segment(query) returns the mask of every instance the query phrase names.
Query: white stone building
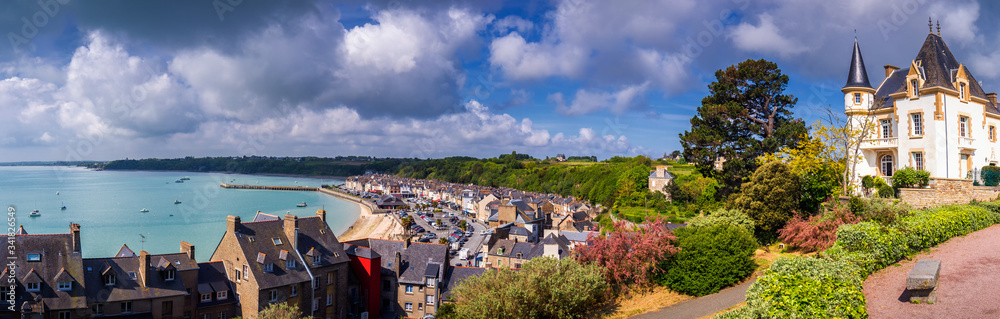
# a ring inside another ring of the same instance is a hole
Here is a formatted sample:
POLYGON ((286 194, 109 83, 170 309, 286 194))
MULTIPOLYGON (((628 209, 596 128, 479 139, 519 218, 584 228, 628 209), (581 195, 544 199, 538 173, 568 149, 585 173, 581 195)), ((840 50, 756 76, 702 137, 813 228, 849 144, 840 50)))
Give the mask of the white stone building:
POLYGON ((864 119, 875 120, 876 126, 872 133, 861 145, 861 159, 855 171, 856 176, 868 175, 890 177, 898 168, 909 167, 929 171, 932 178, 970 178, 975 168, 997 163, 996 149, 997 127, 1000 123, 1000 116, 995 93, 986 93, 967 67, 956 60, 939 34, 931 32, 914 58, 905 68, 885 65, 885 78, 876 88, 870 85, 858 44, 855 43, 848 80, 842 91, 845 95, 845 112, 854 123, 864 119))

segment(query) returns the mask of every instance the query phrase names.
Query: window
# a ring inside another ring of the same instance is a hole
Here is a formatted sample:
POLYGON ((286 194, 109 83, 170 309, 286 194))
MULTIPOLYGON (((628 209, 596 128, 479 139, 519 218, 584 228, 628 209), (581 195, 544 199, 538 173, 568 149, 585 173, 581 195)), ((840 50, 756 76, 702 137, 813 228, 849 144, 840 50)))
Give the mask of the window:
POLYGON ((268 264, 264 264, 263 269, 266 272, 273 272, 273 263, 266 263, 268 264))
POLYGON ((435 287, 436 278, 434 278, 430 277, 426 279, 426 283, 427 287, 435 287))
POLYGON ((164 317, 167 317, 172 316, 173 308, 173 301, 163 301, 162 304, 162 313, 164 317))
POLYGON ((72 282, 58 282, 58 290, 65 291, 70 291, 72 288, 72 282))
POLYGON ((227 313, 225 311, 221 311, 219 315, 219 319, 227 319, 227 313))
POLYGON ((406 290, 405 288, 406 293, 411 294, 413 293, 413 285, 406 284, 406 290))
POLYGON ((122 302, 121 305, 121 312, 124 313, 131 313, 132 311, 132 302, 130 301, 126 301, 128 302, 122 302))
POLYGON ((960 124, 959 129, 960 127, 960 132, 959 132, 961 137, 969 137, 969 135, 967 131, 968 125, 968 117, 962 116, 960 118, 960 124))
POLYGON ((922 135, 922 115, 919 113, 913 113, 911 115, 913 127, 913 135, 922 135))
POLYGON ((290 269, 295 269, 296 265, 296 264, 295 260, 287 260, 286 263, 286 269, 292 270, 290 269))
POLYGON ((889 138, 892 136, 891 127, 891 120, 886 119, 884 120, 880 120, 881 127, 882 131, 882 138, 889 138))
POLYGON ((164 272, 164 280, 167 281, 173 281, 175 278, 175 270, 173 270, 171 269, 164 272))
POLYGON ((433 305, 435 304, 434 295, 427 295, 425 298, 425 303, 428 305, 433 305))
POLYGON ((236 280, 234 281, 239 282, 240 282, 242 277, 242 271, 238 270, 236 270, 236 276, 235 274, 236 280))
POLYGON ((404 307, 406 311, 411 311, 413 310, 412 303, 410 302, 406 302, 404 307))
POLYGON ((320 264, 320 256, 313 256, 312 259, 312 263, 315 264, 320 264))
POLYGON ((383 291, 391 291, 391 282, 388 280, 383 280, 383 291))
POLYGON ((881 165, 882 175, 885 176, 892 176, 893 174, 893 159, 891 155, 884 155, 881 159, 881 165))
POLYGON ((204 319, 210 319, 210 315, 209 313, 205 313, 203 314, 202 314, 201 318, 204 319))
POLYGON ((137 276, 135 272, 129 272, 129 277, 134 280, 138 277, 137 276))
POLYGON ((313 301, 313 311, 317 311, 319 309, 320 299, 321 298, 315 298, 313 301))
POLYGON ((298 292, 298 286, 296 285, 292 285, 290 289, 290 296, 297 296, 298 292))
POLYGON ((30 262, 35 262, 40 261, 40 254, 38 253, 31 253, 27 254, 27 261, 30 262))
POLYGON ((92 306, 92 311, 94 315, 103 315, 104 313, 104 305, 102 304, 96 304, 92 306))
POLYGON ((273 243, 277 246, 282 244, 281 240, 279 239, 281 238, 272 238, 273 243))
POLYGON ((862 96, 861 93, 854 93, 854 103, 857 104, 861 104, 862 100, 862 96))
POLYGON ((326 297, 326 304, 327 306, 331 306, 333 302, 333 295, 331 294, 327 294, 326 297))
POLYGON ((211 297, 211 293, 204 293, 202 294, 201 295, 201 302, 209 302, 212 300, 211 297))
POLYGON ((219 291, 216 296, 217 298, 217 300, 224 300, 228 299, 228 291, 219 291))
POLYGON ((319 289, 320 284, 319 280, 313 280, 313 289, 319 289))
POLYGON ((59 319, 71 319, 71 313, 68 311, 61 311, 63 312, 59 312, 59 319))
POLYGON ((332 285, 334 281, 334 273, 332 272, 328 272, 327 275, 327 285, 332 285))
POLYGON ((989 126, 988 136, 990 141, 996 141, 996 127, 991 125, 992 126, 989 126))
POLYGON ((270 291, 270 296, 269 300, 270 302, 274 302, 277 301, 278 295, 277 291, 278 290, 274 289, 270 291))
POLYGON ((248 274, 249 272, 248 265, 243 265, 243 279, 248 279, 248 274))
POLYGON ((105 286, 111 286, 116 284, 116 276, 112 273, 108 273, 108 274, 104 276, 104 280, 105 286))
POLYGON ((913 162, 916 169, 918 170, 922 170, 924 169, 923 160, 923 154, 919 152, 913 152, 912 154, 913 158, 913 162))
POLYGON ((911 89, 911 94, 913 97, 917 97, 918 95, 918 80, 914 79, 910 81, 911 89))
POLYGON ((26 283, 26 290, 32 292, 36 292, 40 291, 40 283, 26 283))
POLYGON ((966 100, 966 83, 960 83, 959 91, 960 99, 962 100, 966 100))

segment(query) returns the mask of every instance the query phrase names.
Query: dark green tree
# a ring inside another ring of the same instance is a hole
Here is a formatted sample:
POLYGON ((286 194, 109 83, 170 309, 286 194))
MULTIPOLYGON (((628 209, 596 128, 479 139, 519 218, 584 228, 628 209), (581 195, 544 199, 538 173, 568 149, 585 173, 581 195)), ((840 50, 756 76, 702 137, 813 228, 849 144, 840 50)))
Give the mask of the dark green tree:
POLYGON ((690 162, 694 163, 703 175, 715 178, 724 184, 720 196, 727 196, 737 190, 746 177, 752 174, 758 166, 756 158, 761 155, 775 152, 784 146, 795 145, 807 130, 803 121, 793 117, 791 110, 798 99, 790 95, 784 95, 788 82, 788 76, 781 73, 776 64, 762 59, 745 61, 716 72, 716 81, 709 84, 710 94, 704 98, 697 114, 691 120, 691 129, 680 134, 680 140, 684 150, 683 156, 690 162), (722 171, 714 171, 714 163, 719 156, 726 159, 722 171))
POLYGON ((753 257, 758 244, 749 231, 729 223, 721 223, 704 227, 682 227, 676 231, 679 252, 659 266, 665 271, 657 281, 675 291, 694 296, 701 296, 717 292, 723 288, 737 283, 751 274, 756 267, 753 257))
POLYGON ((737 209, 747 214, 756 224, 755 234, 760 241, 765 244, 774 240, 777 230, 781 229, 792 216, 794 210, 798 208, 801 189, 798 176, 793 172, 787 164, 775 161, 758 168, 751 177, 751 181, 743 184, 739 193, 735 194, 729 205, 731 209, 737 209))

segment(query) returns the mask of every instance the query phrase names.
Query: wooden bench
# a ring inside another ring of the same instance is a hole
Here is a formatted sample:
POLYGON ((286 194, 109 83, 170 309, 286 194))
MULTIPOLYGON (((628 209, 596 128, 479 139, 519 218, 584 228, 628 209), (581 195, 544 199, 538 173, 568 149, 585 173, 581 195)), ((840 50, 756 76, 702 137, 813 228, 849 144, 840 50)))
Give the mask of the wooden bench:
POLYGON ((941 260, 935 259, 921 259, 916 264, 909 274, 906 279, 907 289, 910 293, 910 302, 915 303, 936 303, 936 294, 940 272, 941 260))

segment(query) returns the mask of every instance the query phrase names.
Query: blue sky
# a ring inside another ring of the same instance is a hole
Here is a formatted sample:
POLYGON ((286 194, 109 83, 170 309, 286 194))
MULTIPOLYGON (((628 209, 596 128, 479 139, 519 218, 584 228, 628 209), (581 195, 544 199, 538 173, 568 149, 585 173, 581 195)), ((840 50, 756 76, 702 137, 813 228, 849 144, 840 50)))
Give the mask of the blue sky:
POLYGON ((787 93, 800 98, 794 113, 810 123, 823 117, 827 105, 838 111, 856 29, 872 84, 884 78, 883 64, 906 67, 926 37, 928 16, 941 22, 941 34, 961 63, 965 63, 991 93, 1000 72, 997 18, 980 14, 996 6, 990 2, 913 0, 883 1, 584 1, 309 1, 291 2, 238 0, 147 2, 116 0, 96 4, 70 0, 5 1, 0 15, 0 95, 0 161, 55 160, 106 160, 122 158, 255 155, 296 156, 371 155, 397 157, 492 156, 513 151, 543 157, 557 154, 609 156, 658 155, 681 148, 677 135, 686 130, 717 70, 751 58, 773 60, 791 78, 787 93))

